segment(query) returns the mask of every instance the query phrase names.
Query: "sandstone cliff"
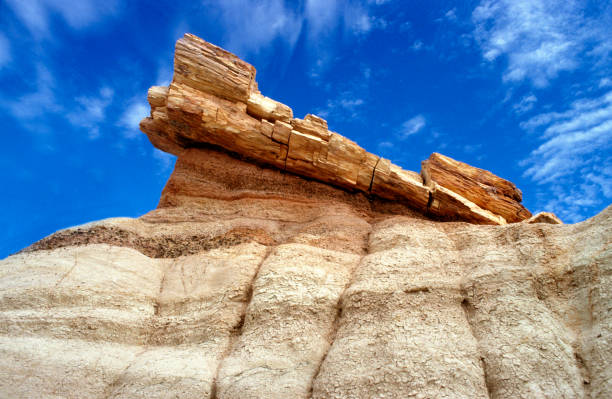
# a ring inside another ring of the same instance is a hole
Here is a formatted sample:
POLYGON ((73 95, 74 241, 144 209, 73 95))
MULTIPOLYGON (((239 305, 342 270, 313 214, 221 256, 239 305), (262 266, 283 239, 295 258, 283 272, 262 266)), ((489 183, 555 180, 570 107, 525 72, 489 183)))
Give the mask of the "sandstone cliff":
POLYGON ((96 398, 612 398, 612 206, 590 220, 574 225, 558 224, 553 215, 530 216, 520 205, 522 195, 514 185, 492 174, 435 154, 423 163, 421 174, 405 171, 366 152, 335 133, 323 134, 324 121, 312 116, 295 123, 289 108, 259 95, 254 82, 254 69, 215 47, 190 36, 177 44, 175 79, 168 89, 153 88, 149 93, 153 116, 142 123, 153 144, 178 155, 176 167, 163 191, 158 208, 137 219, 113 218, 63 230, 0 262, 0 396, 14 398, 49 397, 96 398), (261 139, 263 130, 249 131, 251 124, 265 125, 272 124, 271 137, 319 137, 323 150, 309 154, 309 161, 291 156, 291 141, 261 139), (214 120, 205 120, 207 101, 217 102, 214 120), (225 113, 226 100, 236 105, 235 114, 225 113), (283 133, 274 134, 278 120, 287 125, 283 133), (207 67, 208 74, 193 73, 195 67, 207 67))

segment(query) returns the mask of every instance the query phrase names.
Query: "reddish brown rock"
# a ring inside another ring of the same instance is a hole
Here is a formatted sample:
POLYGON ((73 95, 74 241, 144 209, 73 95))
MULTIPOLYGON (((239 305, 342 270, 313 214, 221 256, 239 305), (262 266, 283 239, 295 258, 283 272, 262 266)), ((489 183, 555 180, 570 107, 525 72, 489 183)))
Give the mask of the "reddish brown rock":
POLYGON ((425 182, 418 173, 404 170, 388 161, 366 151, 354 142, 329 130, 325 119, 309 114, 302 119, 294 118, 291 108, 261 94, 255 81, 255 68, 229 52, 188 34, 177 42, 173 80, 169 87, 151 87, 148 97, 152 115, 141 122, 141 128, 149 137, 153 145, 162 150, 178 155, 185 149, 207 145, 213 145, 257 163, 270 165, 295 174, 354 191, 359 191, 390 200, 399 201, 421 212, 446 220, 462 220, 474 223, 501 224, 523 220, 531 214, 520 205, 521 193, 514 185, 490 173, 436 154, 424 163, 423 174, 425 182))
POLYGON ((521 205, 522 195, 521 191, 512 183, 495 175, 488 171, 471 166, 434 152, 427 160, 422 162, 422 175, 427 185, 434 181, 439 185, 458 194, 482 208, 501 216, 508 222, 518 222, 530 217, 531 213, 521 205))

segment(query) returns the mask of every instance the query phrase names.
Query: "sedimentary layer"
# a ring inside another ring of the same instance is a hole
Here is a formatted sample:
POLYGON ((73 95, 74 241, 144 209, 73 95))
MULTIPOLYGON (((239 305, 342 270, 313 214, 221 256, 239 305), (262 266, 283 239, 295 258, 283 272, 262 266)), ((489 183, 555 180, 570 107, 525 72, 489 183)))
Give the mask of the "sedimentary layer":
POLYGON ((571 226, 528 222, 497 226, 432 221, 398 203, 372 198, 238 159, 211 149, 193 149, 182 153, 157 209, 138 219, 109 219, 61 231, 0 262, 0 345, 1 395, 6 397, 129 398, 361 398, 452 397, 515 398, 519 397, 604 398, 612 395, 609 361, 612 350, 612 248, 612 208, 585 222, 571 226), (210 173, 225 164, 223 173, 210 173))
POLYGON ((521 221, 532 216, 520 203, 523 197, 513 184, 486 171, 435 154, 427 161, 421 174, 403 169, 387 160, 368 152, 352 141, 328 129, 327 121, 310 113, 302 119, 294 117, 291 108, 261 94, 255 81, 255 68, 234 55, 195 36, 188 34, 176 43, 173 82, 167 87, 152 86, 148 94, 152 114, 139 124, 154 146, 178 156, 186 149, 197 147, 203 144, 216 146, 239 156, 289 172, 350 190, 406 203, 413 209, 444 220, 463 220, 480 224, 502 224, 521 221))
POLYGON ((585 222, 565 226, 552 213, 531 214, 520 205, 522 194, 510 181, 436 153, 424 162, 420 174, 403 170, 327 129, 326 121, 311 115, 300 120, 293 117, 291 109, 258 93, 253 67, 221 49, 189 35, 177 43, 174 80, 169 88, 154 87, 148 92, 153 115, 141 123, 153 144, 178 156, 174 170, 163 191, 157 208, 139 218, 113 218, 61 230, 0 262, 0 397, 21 398, 328 398, 612 398, 612 206, 585 222))

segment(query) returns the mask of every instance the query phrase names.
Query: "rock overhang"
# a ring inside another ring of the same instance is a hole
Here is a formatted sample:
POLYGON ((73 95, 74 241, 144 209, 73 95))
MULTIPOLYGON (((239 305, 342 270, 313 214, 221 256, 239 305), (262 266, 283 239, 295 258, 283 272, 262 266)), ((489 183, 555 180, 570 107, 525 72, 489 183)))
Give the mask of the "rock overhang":
POLYGON ((356 143, 337 133, 330 131, 325 120, 309 113, 303 119, 295 118, 290 107, 265 96, 259 91, 255 78, 256 68, 231 53, 191 34, 187 34, 176 42, 173 80, 168 87, 153 86, 147 94, 152 114, 141 121, 140 127, 156 148, 179 156, 183 150, 200 144, 211 145, 253 161, 271 166, 303 177, 320 181, 338 187, 405 203, 416 210, 437 219, 466 221, 471 223, 500 225, 522 221, 531 217, 531 213, 521 204, 522 194, 514 184, 489 172, 435 153, 423 162, 421 173, 405 170, 386 159, 368 152, 356 143))

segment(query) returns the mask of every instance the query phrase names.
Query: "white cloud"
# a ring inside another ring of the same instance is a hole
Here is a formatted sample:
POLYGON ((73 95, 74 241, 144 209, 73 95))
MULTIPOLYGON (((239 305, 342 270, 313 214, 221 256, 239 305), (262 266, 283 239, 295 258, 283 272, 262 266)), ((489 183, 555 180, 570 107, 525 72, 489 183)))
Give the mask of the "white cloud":
POLYGON ((79 97, 75 99, 78 105, 70 112, 65 116, 74 127, 87 129, 89 138, 94 139, 99 138, 99 124, 106 119, 106 109, 111 104, 114 93, 113 90, 107 87, 102 87, 97 96, 83 97, 79 97))
POLYGON ((0 69, 1 69, 11 61, 11 52, 10 45, 8 40, 4 34, 0 33, 0 69))
POLYGON ((482 148, 482 144, 466 144, 468 145, 464 145, 463 150, 465 153, 469 154, 473 154, 480 151, 482 148))
POLYGON ((602 204, 603 198, 612 199, 612 158, 609 154, 612 149, 612 91, 598 97, 575 100, 564 112, 550 112, 537 115, 521 124, 521 128, 540 135, 542 142, 520 165, 528 167, 524 174, 538 184, 551 186, 551 197, 546 204, 549 209, 560 213, 571 221, 579 221, 585 213, 585 207, 594 207, 602 204))
POLYGON ((168 64, 160 64, 157 71, 156 81, 155 85, 160 86, 168 86, 171 82, 173 75, 173 70, 172 65, 168 64))
POLYGON ((77 1, 71 0, 6 0, 9 6, 21 21, 30 31, 34 35, 38 37, 49 35, 49 23, 50 17, 54 14, 60 15, 69 26, 74 29, 81 29, 87 27, 116 12, 118 7, 117 0, 111 0, 100 1, 92 0, 81 0, 77 1))
POLYGON ((255 1, 241 0, 224 0, 217 2, 213 2, 214 6, 219 8, 221 12, 221 21, 227 33, 227 39, 224 46, 243 56, 249 53, 257 53, 276 40, 281 40, 292 49, 295 44, 301 30, 302 22, 301 17, 297 15, 287 6, 283 0, 259 0, 255 1))
POLYGON ((17 119, 25 125, 31 125, 34 119, 44 115, 49 112, 58 112, 61 108, 57 103, 53 90, 55 82, 53 76, 47 68, 40 63, 37 67, 37 76, 35 90, 16 99, 4 99, 2 105, 7 108, 10 113, 17 119))
POLYGON ((332 116, 337 120, 346 119, 348 118, 353 119, 358 118, 358 109, 365 104, 363 99, 354 97, 353 93, 346 92, 333 99, 328 100, 325 108, 317 111, 318 115, 324 118, 332 116))
POLYGON ((323 33, 331 31, 335 28, 339 19, 340 5, 337 1, 321 0, 307 0, 305 6, 305 17, 308 22, 309 34, 313 36, 318 36, 323 33))
MULTIPOLYGON (((381 18, 373 16, 371 7, 360 4, 360 2, 352 0, 335 1, 325 0, 306 0, 304 17, 308 24, 309 34, 312 38, 328 33, 336 29, 340 24, 346 30, 355 34, 364 34, 376 28, 383 29, 387 27, 387 21, 381 18)), ((387 1, 370 1, 369 4, 380 5, 387 1)))
POLYGON ((386 22, 383 20, 378 20, 370 16, 367 9, 352 3, 347 3, 344 9, 343 16, 345 28, 350 31, 357 34, 363 34, 369 32, 376 25, 382 28, 386 27, 386 22))
POLYGON ((129 139, 139 137, 140 133, 139 128, 139 124, 142 119, 149 115, 149 106, 145 102, 141 101, 134 101, 129 104, 118 122, 118 125, 126 129, 124 132, 124 136, 129 139))
POLYGON ((598 83, 599 88, 603 88, 610 87, 612 86, 612 79, 605 77, 600 80, 599 85, 598 83))
POLYGON ((445 18, 450 21, 457 21, 456 8, 452 8, 454 9, 451 9, 445 13, 445 18))
POLYGON ((505 81, 517 81, 530 80, 537 87, 544 87, 561 72, 574 70, 580 66, 586 51, 593 48, 592 56, 603 57, 606 53, 604 44, 609 44, 612 36, 602 20, 584 17, 587 3, 576 0, 483 0, 473 12, 472 19, 475 25, 474 36, 480 45, 485 60, 492 61, 504 56, 507 61, 507 67, 503 77, 505 81))
POLYGON ((370 83, 372 76, 372 69, 364 65, 360 65, 360 74, 356 75, 346 75, 354 78, 344 80, 340 83, 336 84, 335 96, 327 100, 325 107, 316 110, 316 113, 324 118, 330 118, 336 122, 341 120, 356 119, 361 119, 360 114, 364 105, 366 104, 365 98, 369 97, 370 83))
POLYGON ((329 66, 333 62, 335 55, 336 38, 332 37, 333 33, 343 29, 345 38, 365 37, 369 33, 377 29, 385 29, 388 25, 386 20, 375 16, 373 11, 378 3, 370 2, 366 5, 354 0, 340 0, 336 1, 324 0, 306 0, 303 18, 305 23, 307 39, 306 44, 311 56, 314 60, 310 74, 314 78, 318 78, 329 66))
POLYGON ((523 97, 518 103, 513 105, 513 110, 518 114, 522 114, 529 111, 534 108, 536 101, 537 103, 537 98, 534 94, 530 94, 528 95, 523 97))
POLYGON ((411 44, 411 49, 415 51, 418 51, 422 49, 424 45, 424 43, 420 40, 416 39, 412 45, 411 44))
POLYGON ((378 142, 378 146, 379 150, 387 150, 392 148, 395 146, 392 142, 388 141, 384 141, 379 143, 378 142))
POLYGON ((401 127, 400 134, 400 139, 404 139, 421 131, 426 124, 426 120, 424 116, 419 114, 408 120, 403 123, 401 127))

